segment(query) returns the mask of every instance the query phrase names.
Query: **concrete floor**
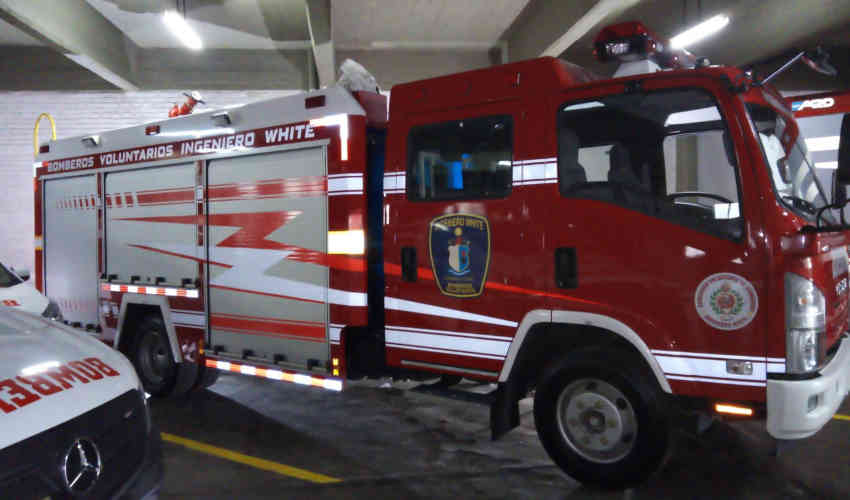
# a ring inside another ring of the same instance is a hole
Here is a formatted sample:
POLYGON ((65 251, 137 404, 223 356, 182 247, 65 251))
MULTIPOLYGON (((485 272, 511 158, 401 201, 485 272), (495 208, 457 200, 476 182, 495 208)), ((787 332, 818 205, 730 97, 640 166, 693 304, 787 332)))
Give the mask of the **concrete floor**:
MULTIPOLYGON (((521 405, 522 425, 498 442, 489 441, 488 408, 410 392, 372 382, 351 386, 342 394, 261 379, 225 374, 212 389, 181 400, 152 400, 154 418, 161 431, 343 480, 333 484, 317 484, 218 458, 171 443, 165 443, 166 478, 159 498, 200 498, 425 499, 503 498, 508 499, 571 499, 668 498, 709 499, 850 498, 850 422, 833 420, 817 435, 784 451, 779 458, 771 457, 771 443, 759 423, 716 424, 700 437, 679 436, 674 452, 664 469, 649 484, 625 493, 600 492, 583 488, 552 464, 536 438, 530 404, 521 405)), ((846 402, 840 413, 850 414, 850 402, 846 402)))

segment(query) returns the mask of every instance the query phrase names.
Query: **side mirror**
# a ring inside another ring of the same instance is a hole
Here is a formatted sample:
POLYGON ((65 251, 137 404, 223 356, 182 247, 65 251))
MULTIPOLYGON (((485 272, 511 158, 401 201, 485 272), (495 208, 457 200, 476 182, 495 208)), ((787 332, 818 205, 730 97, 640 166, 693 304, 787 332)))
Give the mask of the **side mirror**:
POLYGON ((850 114, 845 114, 842 120, 841 132, 840 134, 838 156, 838 165, 836 173, 836 184, 842 187, 850 185, 850 114))
POLYGON ((801 58, 803 62, 813 70, 819 73, 829 76, 837 76, 837 70, 831 63, 829 59, 829 53, 825 51, 822 47, 816 47, 814 50, 806 51, 801 58))
POLYGON ((789 167, 787 157, 783 157, 777 160, 777 166, 781 177, 783 181, 787 184, 792 183, 792 178, 789 167))
POLYGON ((28 281, 29 280, 31 275, 29 270, 28 269, 16 270, 12 267, 12 271, 19 277, 24 281, 28 281))

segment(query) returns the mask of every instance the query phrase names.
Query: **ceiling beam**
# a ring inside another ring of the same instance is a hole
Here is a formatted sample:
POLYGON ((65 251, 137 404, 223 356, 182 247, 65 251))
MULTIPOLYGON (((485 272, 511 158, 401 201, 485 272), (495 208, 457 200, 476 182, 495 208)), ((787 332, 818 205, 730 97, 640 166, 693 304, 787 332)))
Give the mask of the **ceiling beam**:
POLYGON ((600 0, 581 17, 564 33, 541 53, 541 56, 545 56, 558 57, 578 40, 583 36, 595 28, 606 20, 618 15, 630 7, 638 3, 641 0, 600 0))
POLYGON ((335 81, 335 55, 331 27, 331 5, 330 0, 306 0, 306 8, 308 25, 312 46, 314 62, 317 70, 319 87, 327 87, 333 85, 335 81))
POLYGON ((531 0, 501 38, 508 42, 510 60, 515 61, 544 56, 559 56, 585 34, 617 16, 627 9, 637 4, 640 0, 572 0, 568 2, 561 0, 531 0))
POLYGON ((119 30, 84 0, 64 0, 60 2, 52 0, 0 0, 0 17, 38 39, 43 41, 84 68, 96 74, 111 84, 124 90, 139 90, 133 79, 129 53, 134 47, 133 43, 119 30))

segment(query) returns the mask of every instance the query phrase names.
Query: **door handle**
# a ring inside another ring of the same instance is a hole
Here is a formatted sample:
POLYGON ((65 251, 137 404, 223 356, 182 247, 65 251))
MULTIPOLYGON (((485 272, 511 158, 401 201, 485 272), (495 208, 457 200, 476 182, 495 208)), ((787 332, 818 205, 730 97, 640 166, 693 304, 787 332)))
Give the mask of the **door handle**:
POLYGON ((409 282, 417 282, 417 262, 416 247, 402 247, 401 252, 401 262, 402 280, 409 282))
POLYGON ((560 247, 555 249, 555 280, 558 288, 570 289, 578 287, 577 262, 577 255, 575 247, 560 247))

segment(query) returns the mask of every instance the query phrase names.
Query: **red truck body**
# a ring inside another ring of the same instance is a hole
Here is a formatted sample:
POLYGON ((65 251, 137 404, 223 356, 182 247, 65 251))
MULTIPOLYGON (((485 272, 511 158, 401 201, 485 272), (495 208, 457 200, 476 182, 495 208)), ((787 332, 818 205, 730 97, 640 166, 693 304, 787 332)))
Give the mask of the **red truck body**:
POLYGON ((802 140, 791 109, 775 90, 755 85, 740 69, 719 67, 678 69, 605 80, 555 58, 543 58, 394 86, 388 116, 383 95, 332 88, 214 113, 204 113, 83 138, 52 141, 36 162, 36 282, 42 291, 65 302, 65 315, 130 355, 153 392, 180 392, 209 383, 216 368, 341 391, 347 376, 443 376, 443 387, 460 377, 498 384, 490 397, 494 437, 517 425, 517 401, 536 387, 535 411, 544 446, 564 470, 584 481, 628 484, 646 477, 665 442, 649 428, 666 429, 668 402, 707 412, 767 418, 768 431, 780 440, 807 437, 824 425, 844 398, 849 383, 847 229, 821 230, 818 211, 827 202, 800 149, 802 140), (637 453, 647 464, 633 465, 637 453))

